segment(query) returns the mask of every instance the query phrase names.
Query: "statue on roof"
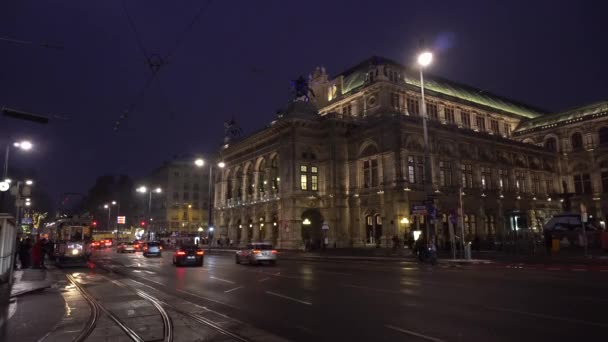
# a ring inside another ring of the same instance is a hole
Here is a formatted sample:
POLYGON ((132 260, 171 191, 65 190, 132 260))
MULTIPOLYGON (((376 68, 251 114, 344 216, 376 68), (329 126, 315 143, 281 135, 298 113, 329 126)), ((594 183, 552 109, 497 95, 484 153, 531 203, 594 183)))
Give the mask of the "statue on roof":
POLYGON ((301 76, 297 79, 292 81, 291 84, 292 91, 294 94, 293 102, 301 101, 308 102, 310 101, 310 98, 315 96, 313 90, 309 86, 308 81, 303 77, 301 76))
POLYGON ((243 132, 240 126, 235 120, 233 117, 231 120, 227 121, 224 122, 224 130, 225 132, 224 143, 227 144, 233 140, 241 136, 242 136, 243 132))

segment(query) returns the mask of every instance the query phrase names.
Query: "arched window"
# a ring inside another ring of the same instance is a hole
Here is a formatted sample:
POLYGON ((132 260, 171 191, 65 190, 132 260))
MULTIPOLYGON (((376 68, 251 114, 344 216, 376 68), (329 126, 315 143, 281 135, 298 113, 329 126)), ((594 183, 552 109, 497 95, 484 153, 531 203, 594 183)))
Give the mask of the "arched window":
POLYGON ((250 165, 248 169, 247 168, 246 180, 246 184, 247 192, 248 196, 252 196, 254 191, 255 186, 253 172, 253 165, 250 165))
POLYGON ((601 163, 600 164, 600 171, 602 187, 602 191, 605 193, 608 193, 608 160, 601 163))
POLYGON ((580 194, 588 194, 592 193, 592 191, 590 175, 587 170, 583 165, 578 167, 574 168, 574 176, 573 174, 574 181, 574 185, 575 193, 580 194))
POLYGON ((549 137, 551 138, 546 139, 544 143, 544 146, 545 150, 552 152, 557 152, 557 140, 553 137, 549 137))
POLYGON ((600 145, 604 145, 608 144, 608 127, 601 127, 599 131, 599 141, 600 145))
POLYGON ((258 173, 259 171, 258 177, 258 181, 260 194, 265 192, 267 187, 266 172, 266 164, 265 160, 262 160, 259 166, 258 173))
POLYGON ((571 136, 571 142, 572 148, 573 150, 577 150, 582 149, 583 145, 583 141, 581 133, 577 132, 571 136))
POLYGON ((272 185, 272 189, 275 191, 279 191, 279 184, 280 180, 279 173, 279 160, 278 156, 276 156, 272 159, 271 163, 270 178, 272 185))

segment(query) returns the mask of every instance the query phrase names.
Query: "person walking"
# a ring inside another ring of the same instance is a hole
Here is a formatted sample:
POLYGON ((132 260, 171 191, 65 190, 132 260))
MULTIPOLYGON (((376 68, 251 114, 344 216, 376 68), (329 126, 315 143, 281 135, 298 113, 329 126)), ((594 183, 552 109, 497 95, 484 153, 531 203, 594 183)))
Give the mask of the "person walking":
POLYGON ((550 230, 545 229, 544 233, 544 237, 546 249, 546 252, 548 256, 551 256, 552 242, 552 234, 550 230))
POLYGON ((42 245, 42 240, 37 237, 37 240, 31 250, 32 266, 30 267, 35 268, 41 268, 42 245))
POLYGON ((29 268, 30 266, 30 259, 31 243, 31 239, 29 238, 25 238, 27 239, 22 240, 20 245, 19 252, 19 257, 21 264, 21 269, 29 268))

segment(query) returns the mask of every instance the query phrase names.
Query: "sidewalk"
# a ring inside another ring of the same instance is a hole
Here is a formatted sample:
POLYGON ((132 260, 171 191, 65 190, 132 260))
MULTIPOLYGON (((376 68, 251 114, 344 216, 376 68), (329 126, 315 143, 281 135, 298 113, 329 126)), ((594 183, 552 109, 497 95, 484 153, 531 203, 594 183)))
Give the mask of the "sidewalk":
MULTIPOLYGON (((549 256, 544 254, 530 255, 518 255, 511 253, 496 251, 472 251, 472 259, 467 260, 460 258, 461 254, 457 252, 457 259, 452 259, 452 253, 448 251, 439 251, 438 258, 440 263, 455 264, 493 264, 497 263, 504 264, 520 263, 529 264, 543 264, 552 265, 556 264, 581 265, 608 265, 608 253, 597 250, 593 250, 589 257, 585 257, 582 250, 568 250, 549 256)), ((323 251, 306 252, 297 250, 279 250, 280 259, 295 260, 321 261, 325 260, 346 261, 405 262, 417 262, 410 249, 405 248, 395 251, 390 248, 331 248, 323 251)), ((206 253, 235 253, 238 249, 212 248, 205 248, 206 253)))
POLYGON ((66 304, 60 291, 54 286, 56 279, 52 270, 38 269, 25 269, 14 271, 14 283, 10 293, 11 298, 7 315, 8 319, 4 333, 4 341, 36 341, 42 338, 62 320, 65 314, 66 304))

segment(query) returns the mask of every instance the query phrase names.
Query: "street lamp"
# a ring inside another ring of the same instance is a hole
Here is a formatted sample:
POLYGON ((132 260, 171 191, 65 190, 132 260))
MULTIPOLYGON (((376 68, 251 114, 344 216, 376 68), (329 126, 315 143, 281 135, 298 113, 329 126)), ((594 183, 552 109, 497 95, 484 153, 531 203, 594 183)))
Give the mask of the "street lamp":
MULTIPOLYGON (((21 141, 12 143, 14 147, 25 151, 28 151, 32 149, 33 145, 30 141, 25 140, 21 141)), ((7 143, 5 150, 4 170, 3 175, 3 179, 7 179, 8 175, 8 166, 10 149, 10 145, 8 144, 7 143)))
MULTIPOLYGON (((424 189, 426 200, 430 200, 432 195, 432 173, 429 152, 429 148, 427 124, 428 118, 424 90, 424 82, 423 69, 431 64, 433 57, 432 53, 429 51, 424 51, 419 54, 417 59, 419 67, 420 77, 421 100, 424 142, 424 166, 425 170, 424 181, 424 189)), ((426 232, 427 237, 430 241, 430 227, 429 216, 427 213, 427 219, 425 220, 426 232)))
POLYGON ((25 183, 27 185, 32 185, 33 183, 33 181, 31 180, 26 180, 25 183))
MULTIPOLYGON (((145 186, 141 186, 135 190, 140 193, 148 193, 149 195, 148 208, 148 217, 149 221, 152 221, 151 213, 152 193, 156 193, 158 194, 162 193, 162 188, 158 187, 157 187, 153 189, 152 188, 148 189, 149 188, 145 186)), ((150 236, 150 234, 147 235, 150 236)))
MULTIPOLYGON (((208 193, 208 226, 211 232, 213 231, 212 227, 213 221, 213 215, 212 211, 213 207, 212 199, 213 179, 213 164, 209 162, 209 170, 208 193)), ((205 162, 203 159, 199 158, 194 161, 195 166, 200 168, 204 166, 205 162)), ((223 168, 227 165, 223 162, 219 162, 216 167, 223 168)))
POLYGON ((111 205, 109 204, 104 204, 104 209, 107 209, 108 211, 108 222, 107 226, 108 230, 112 227, 110 227, 111 223, 111 205))

